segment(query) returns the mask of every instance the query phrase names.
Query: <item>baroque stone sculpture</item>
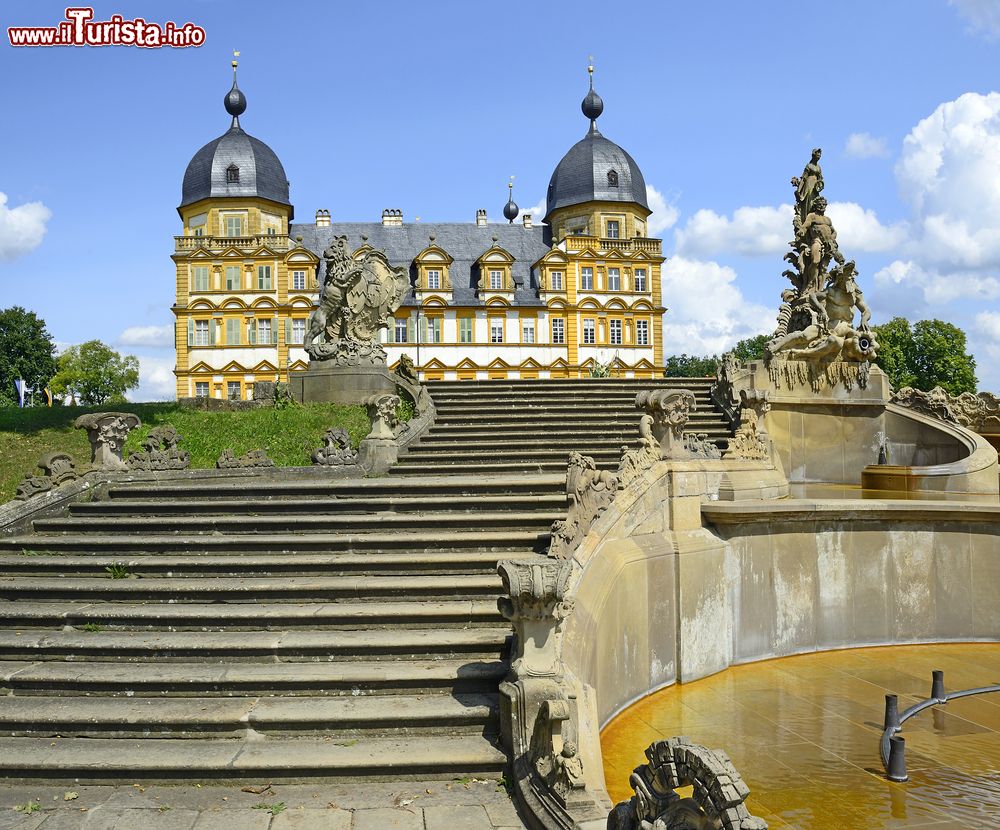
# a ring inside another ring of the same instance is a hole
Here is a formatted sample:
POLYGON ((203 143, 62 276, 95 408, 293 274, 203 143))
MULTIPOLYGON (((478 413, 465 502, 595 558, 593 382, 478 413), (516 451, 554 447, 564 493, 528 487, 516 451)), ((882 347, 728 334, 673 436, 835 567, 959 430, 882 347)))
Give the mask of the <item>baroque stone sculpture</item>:
POLYGON ((740 424, 723 455, 725 459, 766 460, 770 459, 770 441, 762 420, 771 407, 769 390, 740 389, 741 406, 740 411, 740 424))
POLYGON ((401 354, 395 373, 404 380, 412 384, 420 384, 419 377, 414 362, 407 354, 401 354))
POLYGON ((190 464, 190 455, 187 451, 179 449, 178 445, 182 438, 173 426, 154 427, 142 442, 143 450, 130 452, 127 462, 130 469, 140 471, 185 470, 190 464))
POLYGON ((830 218, 826 216, 827 200, 820 194, 825 185, 820 163, 821 149, 815 149, 801 176, 792 179, 796 203, 793 218, 794 238, 785 259, 792 267, 782 273, 792 282, 793 288, 782 293, 782 303, 774 336, 766 346, 765 360, 780 353, 790 359, 820 363, 840 360, 869 362, 875 359, 878 346, 870 329, 870 311, 856 282, 856 263, 845 259, 839 248, 836 231, 830 218), (855 310, 861 314, 860 323, 854 327, 855 310))
POLYGON ((569 503, 566 519, 553 522, 549 556, 558 559, 567 559, 571 557, 593 524, 615 498, 619 487, 618 477, 614 473, 597 469, 593 458, 573 451, 569 457, 567 473, 566 488, 569 503))
POLYGON ((391 266, 383 252, 369 249, 356 259, 348 245, 347 236, 336 236, 324 252, 325 276, 321 290, 319 307, 310 315, 303 345, 312 361, 331 361, 338 365, 386 365, 386 354, 376 339, 380 329, 386 327, 388 318, 400 305, 410 287, 406 269, 391 266))
POLYGON ((226 448, 222 453, 216 463, 217 469, 246 469, 275 467, 274 461, 269 458, 265 449, 252 450, 237 458, 232 449, 226 448))
POLYGON ((1000 433, 1000 398, 987 391, 976 394, 964 392, 956 396, 951 395, 941 387, 934 387, 929 393, 910 387, 904 387, 892 395, 891 403, 911 409, 917 412, 965 427, 981 434, 994 435, 1000 433))
POLYGON ((694 394, 688 390, 655 389, 642 391, 636 395, 635 406, 644 411, 653 419, 648 423, 651 434, 660 444, 662 458, 671 460, 697 458, 709 458, 718 459, 720 455, 718 448, 703 435, 685 435, 685 429, 691 413, 695 411, 697 406, 694 394))
POLYGON ((725 753, 695 744, 683 736, 653 743, 644 751, 649 763, 636 768, 630 777, 630 784, 635 794, 627 801, 619 803, 608 816, 607 830, 645 830, 652 828, 667 830, 766 830, 768 826, 764 820, 750 814, 744 803, 749 793, 749 789, 725 753), (688 786, 693 786, 692 798, 682 798, 675 790, 688 786))
POLYGON ((324 436, 324 446, 317 449, 311 454, 314 464, 325 466, 342 466, 356 464, 358 460, 358 452, 351 447, 350 437, 346 429, 342 427, 334 427, 327 430, 324 436))
POLYGON ((42 471, 42 475, 26 475, 23 481, 18 485, 14 498, 15 500, 24 501, 41 494, 52 490, 64 484, 78 479, 74 459, 69 454, 61 452, 53 452, 42 456, 36 466, 42 471))
POLYGON ((121 471, 129 469, 122 457, 122 449, 128 434, 141 425, 140 419, 132 413, 106 412, 102 413, 91 413, 79 416, 73 423, 76 428, 87 429, 92 451, 92 465, 97 469, 116 471, 121 471))

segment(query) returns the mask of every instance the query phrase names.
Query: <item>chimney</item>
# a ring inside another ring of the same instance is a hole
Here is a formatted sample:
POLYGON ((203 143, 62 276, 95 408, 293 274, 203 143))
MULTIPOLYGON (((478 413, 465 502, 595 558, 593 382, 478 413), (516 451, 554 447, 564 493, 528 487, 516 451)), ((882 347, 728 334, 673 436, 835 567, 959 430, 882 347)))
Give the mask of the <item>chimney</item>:
POLYGON ((524 228, 529 229, 533 228, 532 219, 532 213, 524 213, 522 219, 523 217, 523 224, 524 228))
POLYGON ((331 224, 330 214, 329 210, 317 209, 315 217, 315 223, 317 227, 329 227, 331 224))
POLYGON ((487 226, 487 211, 484 209, 479 209, 476 213, 476 225, 482 227, 487 226))
POLYGON ((398 209, 385 209, 382 213, 382 225, 388 227, 402 226, 403 222, 403 217, 402 210, 398 209))

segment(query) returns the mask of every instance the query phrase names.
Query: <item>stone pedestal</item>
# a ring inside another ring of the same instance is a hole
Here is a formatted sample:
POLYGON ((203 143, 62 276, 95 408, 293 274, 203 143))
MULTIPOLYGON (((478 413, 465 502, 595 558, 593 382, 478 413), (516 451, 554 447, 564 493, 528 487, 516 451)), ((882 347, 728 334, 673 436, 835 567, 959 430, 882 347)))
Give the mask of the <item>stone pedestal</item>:
POLYGON ((806 361, 788 360, 776 355, 770 366, 755 362, 743 365, 748 371, 733 383, 735 389, 768 390, 771 409, 763 419, 789 483, 814 482, 860 484, 862 470, 868 465, 877 463, 881 446, 886 439, 885 409, 890 395, 889 381, 877 366, 863 367, 859 362, 835 361, 817 369, 806 361))
POLYGON ((360 442, 358 460, 362 467, 370 473, 379 474, 384 473, 398 461, 398 442, 393 438, 379 438, 369 436, 360 442))
POLYGON ((368 398, 376 394, 395 391, 395 380, 385 365, 338 365, 322 361, 313 361, 307 371, 291 373, 289 377, 290 392, 295 400, 305 403, 324 402, 343 404, 361 404, 368 398))

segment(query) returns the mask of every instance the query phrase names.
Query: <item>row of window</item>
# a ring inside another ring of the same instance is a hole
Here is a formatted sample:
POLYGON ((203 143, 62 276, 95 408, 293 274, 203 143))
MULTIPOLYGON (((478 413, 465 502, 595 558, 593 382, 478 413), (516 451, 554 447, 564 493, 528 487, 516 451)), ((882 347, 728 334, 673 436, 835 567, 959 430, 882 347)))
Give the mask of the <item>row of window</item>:
MULTIPOLYGON (((239 215, 227 215, 223 217, 223 228, 225 237, 241 237, 245 235, 244 230, 244 217, 239 215)), ((193 235, 199 237, 204 235, 205 225, 205 219, 207 218, 203 213, 201 223, 196 225, 192 224, 191 230, 193 235)), ((267 235, 277 235, 279 229, 274 224, 270 224, 262 231, 267 235)))
MULTIPOLYGON (((243 384, 238 380, 231 380, 226 382, 226 397, 230 400, 238 400, 242 399, 243 384)), ((195 389, 195 397, 200 398, 208 398, 210 395, 210 383, 207 381, 196 381, 194 385, 195 389)), ((247 400, 252 400, 254 385, 251 383, 246 384, 247 400)))
MULTIPOLYGON (((223 288, 228 291, 238 291, 245 290, 242 265, 227 265, 224 269, 223 288)), ((193 266, 192 271, 192 292, 206 292, 211 290, 210 271, 209 266, 193 266)), ((257 269, 255 289, 261 291, 268 291, 273 290, 272 265, 258 265, 257 269)), ((306 271, 302 270, 292 271, 291 280, 291 290, 302 291, 306 290, 306 271)), ((254 290, 253 283, 249 290, 254 290)))
MULTIPOLYGON (((257 317, 244 321, 238 318, 227 318, 224 322, 224 339, 219 345, 239 346, 244 345, 276 345, 278 341, 278 332, 279 322, 277 318, 257 317)), ((217 345, 217 328, 213 320, 189 320, 188 345, 198 347, 217 345)), ((306 327, 306 319, 294 319, 285 320, 285 344, 296 345, 303 343, 306 327)))
MULTIPOLYGON (((420 318, 420 343, 442 343, 442 321, 440 317, 420 318)), ((391 335, 395 343, 418 342, 416 338, 416 321, 412 318, 396 318, 391 335)), ((608 342, 612 345, 621 345, 623 341, 623 320, 611 318, 608 322, 608 342)), ((505 322, 504 318, 491 318, 489 323, 490 343, 504 343, 505 322)), ((565 319, 553 318, 550 322, 551 344, 565 344, 565 319)), ((473 318, 459 318, 459 343, 474 343, 473 318)), ((536 321, 532 319, 521 319, 521 343, 532 344, 536 342, 536 321)), ((649 320, 635 320, 635 345, 649 346, 649 320)), ((596 344, 597 320, 592 318, 583 318, 583 345, 596 344)))
MULTIPOLYGON (((608 267, 606 277, 606 291, 628 291, 627 278, 622 275, 620 267, 608 267)), ((584 291, 600 290, 599 280, 595 281, 594 269, 590 267, 582 267, 579 290, 584 291)), ((635 269, 632 278, 633 284, 631 290, 643 293, 647 291, 647 273, 645 269, 635 269)))

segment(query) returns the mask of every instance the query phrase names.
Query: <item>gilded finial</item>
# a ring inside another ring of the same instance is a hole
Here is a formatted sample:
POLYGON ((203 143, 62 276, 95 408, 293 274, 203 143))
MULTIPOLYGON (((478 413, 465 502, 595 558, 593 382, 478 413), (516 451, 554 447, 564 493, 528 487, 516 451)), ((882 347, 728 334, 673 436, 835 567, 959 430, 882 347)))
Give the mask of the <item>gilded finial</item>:
POLYGON ((593 54, 588 57, 588 76, 589 74, 591 89, 593 86, 593 79, 594 67, 593 63, 594 61, 593 54))
POLYGON ((231 63, 232 67, 235 71, 238 65, 238 59, 240 55, 240 50, 233 50, 233 56, 234 58, 231 63))

